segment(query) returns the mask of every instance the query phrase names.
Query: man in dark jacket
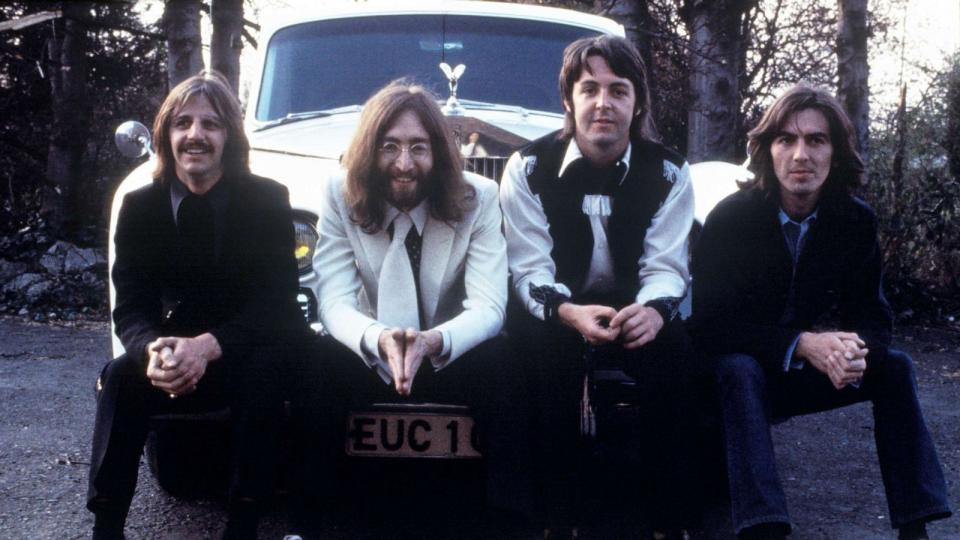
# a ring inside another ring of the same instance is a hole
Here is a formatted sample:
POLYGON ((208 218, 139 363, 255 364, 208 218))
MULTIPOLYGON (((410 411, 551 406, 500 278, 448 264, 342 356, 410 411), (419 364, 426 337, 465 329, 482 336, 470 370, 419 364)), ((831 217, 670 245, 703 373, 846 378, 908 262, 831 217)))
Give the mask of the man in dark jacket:
POLYGON ((280 352, 302 326, 295 299, 298 284, 291 210, 286 189, 274 181, 250 175, 248 163, 249 144, 244 134, 239 104, 220 75, 204 72, 177 85, 162 104, 153 131, 157 162, 153 183, 125 196, 117 223, 112 278, 117 293, 113 319, 126 353, 107 364, 100 377, 87 506, 96 516, 93 538, 120 538, 136 484, 139 460, 148 431, 148 418, 156 413, 211 411, 229 405, 232 413, 234 444, 229 522, 224 537, 255 538, 259 506, 272 490, 276 419, 283 410, 280 392, 280 352))
POLYGON ((881 261, 875 213, 851 192, 860 183, 864 169, 849 120, 836 100, 821 90, 798 86, 786 91, 767 111, 749 137, 750 163, 756 177, 739 192, 722 201, 708 217, 693 259, 693 333, 699 348, 710 356, 719 386, 734 527, 741 538, 784 538, 791 530, 784 494, 776 469, 770 426, 775 420, 870 400, 874 408, 876 443, 893 527, 900 529, 901 538, 925 538, 925 522, 950 515, 943 474, 917 399, 917 388, 910 357, 890 348, 892 315, 881 288, 881 261))

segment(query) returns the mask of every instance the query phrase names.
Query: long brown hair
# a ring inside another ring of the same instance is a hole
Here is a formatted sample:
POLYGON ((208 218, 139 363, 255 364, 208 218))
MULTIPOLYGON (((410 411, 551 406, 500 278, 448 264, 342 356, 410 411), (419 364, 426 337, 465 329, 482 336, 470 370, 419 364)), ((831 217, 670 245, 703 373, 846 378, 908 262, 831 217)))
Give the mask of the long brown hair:
POLYGON ((174 87, 163 102, 155 119, 153 127, 153 145, 157 161, 153 176, 156 181, 163 182, 175 175, 175 162, 169 134, 170 125, 177 112, 194 96, 201 95, 206 98, 225 126, 226 138, 222 159, 225 178, 249 173, 249 142, 243 130, 241 109, 238 101, 230 89, 229 85, 220 73, 212 70, 206 70, 185 80, 174 87))
POLYGON ((823 114, 828 123, 830 140, 833 150, 831 161, 831 169, 824 183, 824 192, 844 191, 850 193, 861 185, 865 169, 863 161, 858 152, 854 129, 846 113, 838 101, 825 90, 802 84, 798 84, 785 91, 765 112, 757 126, 748 133, 748 152, 750 160, 749 168, 754 174, 754 178, 740 185, 745 189, 758 189, 772 195, 779 194, 779 181, 774 170, 771 147, 776 137, 783 132, 784 127, 793 115, 805 110, 816 110, 823 114))
MULTIPOLYGON (((587 59, 592 56, 602 57, 616 75, 627 79, 633 84, 636 101, 634 107, 634 115, 630 128, 631 140, 642 140, 655 141, 659 140, 651 112, 651 105, 645 65, 637 49, 625 38, 607 35, 582 38, 573 42, 564 49, 562 66, 559 76, 559 87, 561 96, 565 104, 573 104, 572 96, 574 84, 581 76, 584 70, 592 74, 587 59)), ((562 137, 567 138, 574 136, 576 127, 573 111, 566 108, 562 137)))
POLYGON ((384 135, 402 113, 413 112, 429 135, 434 165, 428 175, 426 193, 431 216, 442 221, 453 222, 461 220, 468 204, 472 203, 474 194, 463 176, 463 160, 437 103, 437 97, 421 86, 402 79, 393 81, 379 91, 366 102, 362 111, 358 128, 345 153, 343 163, 346 170, 345 199, 351 210, 351 219, 367 233, 377 232, 382 226, 386 208, 387 185, 380 180, 378 150, 384 135))

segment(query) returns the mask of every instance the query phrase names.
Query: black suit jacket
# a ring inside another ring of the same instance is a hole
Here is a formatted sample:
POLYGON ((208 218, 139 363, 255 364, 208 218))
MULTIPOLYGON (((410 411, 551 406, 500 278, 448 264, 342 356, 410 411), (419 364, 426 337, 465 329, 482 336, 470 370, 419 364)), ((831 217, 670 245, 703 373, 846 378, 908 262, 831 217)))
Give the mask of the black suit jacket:
POLYGON ((193 336, 210 331, 218 340, 226 357, 252 345, 273 343, 291 336, 305 325, 296 303, 298 282, 292 214, 287 189, 274 181, 252 175, 222 178, 220 182, 228 182, 227 210, 215 267, 209 276, 191 275, 178 264, 179 250, 177 229, 173 216, 169 187, 156 182, 125 195, 115 231, 116 256, 112 271, 116 299, 113 315, 116 331, 127 352, 146 361, 146 344, 160 336, 193 336))
POLYGON ((778 218, 779 200, 756 190, 747 190, 730 195, 713 210, 706 221, 693 257, 693 333, 699 348, 708 354, 735 353, 749 354, 771 368, 781 369, 787 350, 801 332, 825 324, 837 330, 858 332, 872 352, 884 350, 889 346, 893 314, 881 289, 881 255, 878 244, 875 213, 863 201, 845 194, 825 194, 820 203, 817 217, 808 230, 796 269, 795 318, 790 325, 778 324, 784 312, 793 271, 791 259, 778 218))

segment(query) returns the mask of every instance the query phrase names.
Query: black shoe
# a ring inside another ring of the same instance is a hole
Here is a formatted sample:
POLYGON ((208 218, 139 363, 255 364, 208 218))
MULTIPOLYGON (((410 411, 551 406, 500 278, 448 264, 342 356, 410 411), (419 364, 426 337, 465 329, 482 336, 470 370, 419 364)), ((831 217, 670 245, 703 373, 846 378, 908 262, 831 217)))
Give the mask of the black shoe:
POLYGON ((574 526, 563 526, 559 527, 548 527, 543 530, 543 540, 577 540, 580 536, 580 532, 578 527, 574 526))
POLYGON ((92 537, 93 540, 124 540, 124 529, 125 515, 117 515, 116 513, 104 511, 99 511, 95 513, 95 522, 92 537))
POLYGON ((785 540, 790 532, 790 526, 785 523, 761 523, 744 529, 737 535, 740 540, 785 540))
POLYGON ((653 540, 689 540, 689 536, 686 530, 680 529, 657 529, 659 530, 654 530, 651 536, 653 540))
POLYGON ((235 519, 229 519, 222 537, 223 540, 256 540, 259 520, 235 519))
POLYGON ((228 513, 228 521, 222 537, 223 540, 256 540, 260 514, 256 504, 252 502, 245 501, 237 503, 232 503, 228 513))
POLYGON ((520 539, 531 540, 540 538, 539 532, 527 516, 519 512, 503 509, 487 509, 482 515, 481 520, 475 525, 476 529, 483 532, 487 538, 506 539, 520 539))
POLYGON ((898 540, 928 540, 929 538, 925 527, 926 521, 914 521, 905 525, 899 529, 898 540))
POLYGON ((123 528, 122 526, 118 529, 106 529, 94 527, 92 535, 92 540, 125 540, 125 536, 123 532, 123 528))

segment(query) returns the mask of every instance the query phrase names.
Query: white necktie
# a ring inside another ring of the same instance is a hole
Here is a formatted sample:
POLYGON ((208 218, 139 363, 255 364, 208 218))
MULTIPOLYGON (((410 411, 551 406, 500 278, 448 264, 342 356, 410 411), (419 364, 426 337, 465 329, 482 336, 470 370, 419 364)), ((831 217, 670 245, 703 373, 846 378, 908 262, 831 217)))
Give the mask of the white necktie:
POLYGON ((411 265, 405 244, 406 237, 413 223, 407 214, 399 213, 393 222, 393 237, 385 256, 379 277, 377 303, 377 320, 389 327, 419 329, 419 311, 416 287, 411 265))

